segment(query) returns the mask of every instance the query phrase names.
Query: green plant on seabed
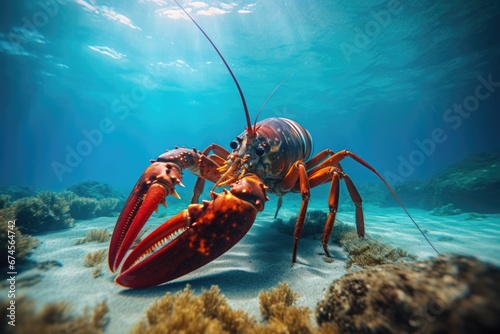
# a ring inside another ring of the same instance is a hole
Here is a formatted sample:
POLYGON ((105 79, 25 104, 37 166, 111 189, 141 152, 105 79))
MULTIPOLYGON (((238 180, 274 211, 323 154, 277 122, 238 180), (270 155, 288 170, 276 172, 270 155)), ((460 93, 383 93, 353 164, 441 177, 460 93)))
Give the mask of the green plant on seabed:
MULTIPOLYGON (((29 235, 22 234, 17 227, 13 224, 8 224, 8 219, 4 215, 3 210, 0 210, 0 221, 5 222, 0 225, 0 248, 1 254, 8 254, 8 247, 10 238, 9 237, 9 230, 11 236, 15 234, 15 247, 16 245, 15 256, 17 262, 18 262, 26 257, 39 243, 37 239, 29 235)), ((6 261, 0 261, 0 267, 5 266, 9 263, 6 261)))
POLYGON ((61 196, 53 192, 42 192, 36 197, 23 198, 14 202, 4 211, 8 219, 16 220, 17 226, 22 233, 35 234, 47 231, 72 227, 74 220, 70 216, 68 202, 61 196))

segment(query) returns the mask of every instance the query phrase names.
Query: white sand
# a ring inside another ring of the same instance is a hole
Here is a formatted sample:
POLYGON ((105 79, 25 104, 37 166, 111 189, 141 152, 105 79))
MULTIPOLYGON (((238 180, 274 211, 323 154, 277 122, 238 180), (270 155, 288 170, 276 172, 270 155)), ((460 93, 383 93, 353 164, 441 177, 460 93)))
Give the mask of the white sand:
MULTIPOLYGON (((295 266, 291 266, 292 237, 282 234, 271 227, 275 208, 275 199, 271 199, 264 212, 260 214, 250 232, 233 249, 216 260, 192 273, 165 285, 147 289, 129 290, 120 287, 113 282, 114 275, 105 266, 101 277, 94 279, 91 275, 93 268, 83 267, 85 253, 107 248, 107 243, 99 244, 92 243, 75 246, 74 241, 85 236, 90 229, 107 227, 111 232, 117 218, 99 218, 87 221, 77 221, 74 228, 38 236, 41 244, 30 258, 38 262, 53 260, 61 262, 63 267, 52 268, 45 272, 35 269, 19 274, 19 278, 41 272, 43 280, 33 286, 17 290, 36 301, 38 306, 54 301, 65 300, 70 301, 78 312, 84 306, 92 307, 102 300, 106 300, 110 311, 110 322, 106 329, 106 333, 125 333, 143 317, 145 311, 155 298, 163 296, 167 292, 176 292, 181 290, 189 283, 196 292, 218 285, 233 307, 246 310, 260 320, 259 306, 257 297, 260 290, 271 288, 283 281, 302 296, 296 304, 314 309, 329 284, 346 273, 345 267, 346 255, 338 246, 330 246, 331 253, 336 260, 332 263, 325 262, 319 236, 303 238, 299 242, 298 260, 295 266)), ((486 221, 465 221, 466 213, 458 216, 437 217, 420 210, 410 210, 414 217, 442 253, 450 252, 475 255, 482 259, 499 264, 500 238, 500 215, 489 215, 486 221)), ((421 260, 435 254, 400 208, 369 207, 365 208, 366 228, 368 235, 379 236, 396 247, 400 247, 418 255, 421 260)), ((299 204, 294 197, 285 197, 285 205, 280 214, 284 220, 297 213, 299 204)), ((341 207, 338 217, 343 222, 353 224, 354 212, 351 207, 341 207)), ((184 203, 169 201, 168 216, 173 215, 183 208, 184 203)), ((323 201, 311 202, 310 209, 325 209, 323 201)), ((166 219, 153 217, 147 225, 156 226, 166 219)))

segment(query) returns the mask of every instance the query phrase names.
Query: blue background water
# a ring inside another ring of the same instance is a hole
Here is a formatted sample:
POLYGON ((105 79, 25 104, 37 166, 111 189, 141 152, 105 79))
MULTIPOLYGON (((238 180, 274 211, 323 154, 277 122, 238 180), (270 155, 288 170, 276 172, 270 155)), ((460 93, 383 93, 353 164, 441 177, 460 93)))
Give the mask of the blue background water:
MULTIPOLYGON (((185 5, 217 45, 234 70, 244 91, 253 118, 269 93, 282 81, 289 78, 270 100, 260 117, 290 117, 307 127, 314 138, 316 152, 324 148, 352 150, 369 162, 385 175, 403 179, 422 179, 474 152, 500 150, 499 119, 500 87, 495 87, 468 118, 443 119, 448 109, 474 95, 482 77, 500 83, 500 2, 491 0, 481 1, 380 1, 296 1, 235 1, 231 4, 215 1, 195 2, 185 5), (437 127, 447 139, 425 154, 414 153, 420 149, 415 142, 428 139, 437 127), (401 174, 398 170, 402 160, 416 159, 413 171, 401 174)), ((81 0, 21 1, 7 0, 2 3, 0 39, 1 81, 0 97, 2 112, 0 131, 2 158, 0 185, 26 185, 57 190, 87 179, 102 181, 128 191, 151 159, 175 145, 202 148, 213 142, 226 146, 245 126, 244 114, 236 88, 218 56, 194 25, 183 17, 173 2, 156 0, 114 1, 81 0), (75 150, 81 156, 68 159, 68 152, 75 150), (94 143, 88 141, 85 132, 92 134, 94 143)), ((372 179, 370 172, 347 161, 343 168, 358 182, 372 179)))

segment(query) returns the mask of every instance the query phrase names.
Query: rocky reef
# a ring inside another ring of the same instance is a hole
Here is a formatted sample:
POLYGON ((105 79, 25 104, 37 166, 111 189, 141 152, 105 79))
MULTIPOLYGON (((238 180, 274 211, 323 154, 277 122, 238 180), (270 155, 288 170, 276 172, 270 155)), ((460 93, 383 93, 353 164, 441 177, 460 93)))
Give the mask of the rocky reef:
POLYGON ((384 265, 345 275, 330 286, 323 301, 318 304, 316 314, 318 324, 332 323, 341 333, 489 333, 498 332, 500 328, 500 285, 500 269, 471 257, 452 255, 443 255, 427 261, 384 265))
POLYGON ((82 197, 98 199, 98 200, 108 198, 115 198, 121 201, 125 200, 125 196, 121 193, 108 184, 95 181, 84 181, 68 188, 67 190, 72 192, 76 194, 77 196, 82 197))
MULTIPOLYGON (((399 197, 405 205, 417 207, 429 210, 446 206, 450 204, 462 211, 469 212, 496 213, 500 212, 500 153, 478 153, 470 156, 446 168, 428 180, 423 182, 407 181, 394 187, 399 197)), ((394 200, 389 194, 382 205, 397 205, 394 200)))
MULTIPOLYGON (((0 189, 0 198, 3 194, 3 196, 8 196, 8 200, 12 201, 13 202, 22 198, 29 197, 35 197, 39 192, 39 191, 32 187, 26 186, 1 186, 0 189)), ((0 205, 0 209, 2 208, 0 205)))
POLYGON ((93 181, 87 181, 70 188, 78 192, 69 191, 57 192, 45 191, 36 193, 32 188, 24 187, 3 187, 0 191, 0 209, 7 219, 16 220, 19 231, 23 233, 34 234, 65 228, 72 227, 75 219, 83 220, 98 217, 115 215, 120 208, 120 200, 123 204, 124 196, 115 190, 111 186, 93 181), (91 195, 95 197, 82 197, 78 194, 91 195), (115 197, 105 197, 111 195, 115 197))

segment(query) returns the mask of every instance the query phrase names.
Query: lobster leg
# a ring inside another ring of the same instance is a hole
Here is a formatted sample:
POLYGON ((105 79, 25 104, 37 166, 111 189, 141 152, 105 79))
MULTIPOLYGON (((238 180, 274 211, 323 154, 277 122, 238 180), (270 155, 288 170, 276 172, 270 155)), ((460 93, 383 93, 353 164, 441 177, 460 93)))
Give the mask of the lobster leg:
POLYGON ((328 248, 328 242, 330 238, 334 225, 337 211, 338 207, 339 197, 339 181, 340 177, 338 172, 333 169, 331 178, 332 178, 328 201, 329 212, 322 237, 322 245, 325 251, 326 257, 331 257, 328 248))
POLYGON ((280 190, 283 192, 287 192, 291 190, 297 182, 298 179, 299 183, 299 188, 302 198, 301 206, 298 217, 295 227, 294 234, 294 244, 292 256, 292 264, 296 262, 296 256, 298 247, 298 243, 303 227, 307 210, 308 205, 310 196, 310 186, 305 164, 301 161, 297 161, 288 172, 284 179, 279 185, 280 190))
POLYGON ((360 238, 365 236, 364 214, 362 208, 362 199, 354 184, 348 175, 344 173, 344 182, 346 183, 348 191, 354 204, 355 204, 356 210, 355 214, 357 233, 360 238))
MULTIPOLYGON (((219 167, 223 165, 230 154, 226 149, 219 145, 215 144, 210 144, 203 152, 203 156, 208 156, 211 152, 215 153, 209 157, 211 158, 219 167)), ((199 198, 204 188, 205 182, 205 178, 199 176, 195 184, 191 201, 191 204, 195 204, 199 202, 199 198)))

